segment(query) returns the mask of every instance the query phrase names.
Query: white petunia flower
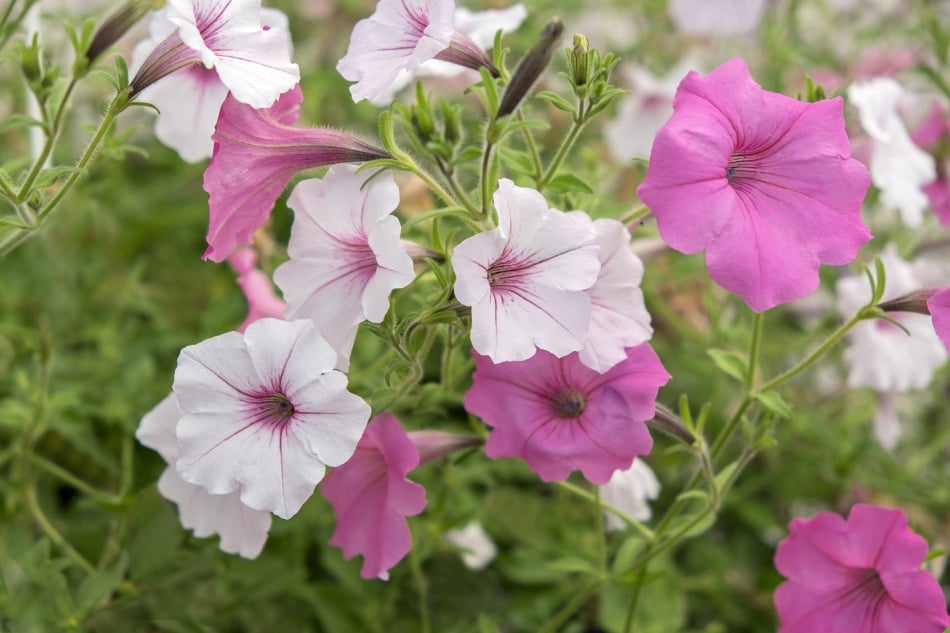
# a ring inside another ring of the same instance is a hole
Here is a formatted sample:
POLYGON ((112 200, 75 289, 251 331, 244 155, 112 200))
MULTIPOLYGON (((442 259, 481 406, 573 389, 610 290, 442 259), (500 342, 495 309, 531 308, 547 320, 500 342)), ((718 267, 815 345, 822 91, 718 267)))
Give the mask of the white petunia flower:
MULTIPOLYGON (((646 521, 650 519, 652 514, 648 501, 658 498, 660 490, 660 484, 651 468, 641 459, 635 459, 631 467, 626 470, 616 470, 608 482, 601 487, 601 498, 603 502, 615 507, 637 521, 646 521)), ((626 529, 627 525, 623 520, 609 511, 605 511, 606 527, 608 531, 617 531, 626 529)))
POLYGON ((294 515, 313 492, 328 466, 339 466, 351 457, 369 419, 370 405, 346 390, 346 376, 334 369, 338 355, 318 333, 310 320, 288 321, 266 318, 251 323, 243 334, 230 332, 182 349, 179 356, 173 388, 185 415, 176 428, 180 451, 175 468, 186 482, 201 486, 213 494, 239 493, 241 502, 255 509, 270 511, 285 519, 294 515))
POLYGON ((751 33, 758 27, 767 5, 767 0, 669 0, 668 8, 676 28, 683 33, 697 35, 731 35, 751 33))
POLYGON ((453 545, 460 549, 463 563, 470 569, 481 570, 488 566, 497 554, 497 547, 479 522, 471 521, 462 528, 449 530, 445 534, 445 538, 453 545))

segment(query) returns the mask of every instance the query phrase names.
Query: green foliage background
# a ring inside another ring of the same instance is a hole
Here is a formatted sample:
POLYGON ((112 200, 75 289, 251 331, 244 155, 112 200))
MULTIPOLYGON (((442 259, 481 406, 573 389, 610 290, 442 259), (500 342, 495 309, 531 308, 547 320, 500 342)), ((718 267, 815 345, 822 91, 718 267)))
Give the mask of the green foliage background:
MULTIPOLYGON (((0 263, 0 631, 187 632, 415 632, 426 615, 437 633, 537 632, 588 585, 598 562, 598 523, 594 508, 563 490, 544 485, 520 461, 491 462, 476 451, 424 466, 412 474, 428 491, 427 512, 410 521, 416 546, 386 582, 359 579, 360 559, 347 561, 327 542, 333 529, 333 513, 318 493, 291 522, 276 520, 261 558, 252 562, 218 552, 215 539, 193 539, 154 488, 164 461, 132 439, 140 418, 168 393, 179 349, 237 326, 247 310, 230 268, 202 261, 208 201, 201 187, 203 165, 187 165, 151 139, 148 115, 120 121, 120 131, 140 123, 132 143, 148 152, 146 157, 113 144, 89 178, 67 198, 50 224, 0 263), (441 534, 474 518, 481 521, 499 547, 499 557, 485 572, 469 571, 441 534), (22 456, 29 451, 100 491, 94 494, 22 456), (85 571, 55 538, 56 533, 95 569, 85 571)), ((874 395, 827 384, 844 373, 835 354, 828 374, 807 373, 784 389, 795 414, 777 424, 772 446, 757 457, 723 503, 715 524, 650 566, 638 619, 640 633, 758 633, 776 628, 770 595, 781 579, 772 566, 773 550, 791 518, 829 508, 845 512, 856 501, 902 506, 929 542, 944 546, 950 523, 946 370, 928 392, 914 395, 912 423, 895 454, 885 453, 869 435, 874 395)), ((859 10, 837 15, 821 1, 777 0, 756 36, 699 41, 676 35, 661 1, 557 3, 570 35, 576 16, 596 13, 637 35, 621 56, 663 74, 691 46, 707 70, 734 54, 744 55, 764 87, 792 94, 802 90, 804 74, 820 67, 845 72, 856 54, 873 43, 892 51, 929 40, 939 3, 916 2, 900 21, 870 19, 859 10), (803 6, 835 21, 852 46, 843 55, 838 42, 812 37, 802 19, 803 6)), ((673 377, 659 398, 673 408, 682 392, 694 403, 712 402, 709 428, 719 428, 735 406, 739 385, 716 370, 706 351, 712 347, 740 352, 746 348, 751 317, 706 280, 701 258, 667 254, 648 265, 644 286, 656 331, 654 345, 673 377)), ((336 4, 328 17, 308 17, 307 6, 278 3, 289 14, 305 97, 303 120, 374 134, 379 109, 365 103, 354 106, 334 66, 347 47, 350 25, 371 12, 370 3, 348 0, 336 4)), ((644 165, 611 165, 597 125, 587 130, 571 169, 590 182, 607 182, 597 195, 572 199, 595 213, 609 214, 630 204, 644 165)), ((621 583, 590 592, 560 630, 572 633, 622 630, 631 586, 621 583)), ((776 375, 820 339, 791 315, 768 315, 764 373, 776 375)), ((669 506, 696 468, 692 457, 659 435, 650 462, 664 487, 655 509, 669 506)), ((471 429, 457 394, 425 393, 411 403, 423 421, 451 429, 471 429)), ((553 10, 534 0, 528 22, 507 42, 516 61, 553 10)), ((77 121, 95 112, 108 92, 94 81, 72 110, 77 121)), ((21 107, 23 95, 12 64, 5 58, 0 69, 5 100, 21 107)), ((21 129, 1 134, 0 160, 9 161, 26 150, 21 129)), ((82 147, 85 131, 72 129, 54 160, 67 165, 82 147)), ((609 534, 610 550, 629 557, 640 544, 630 532, 609 534)), ((286 240, 291 216, 280 202, 270 227, 278 243, 286 240)), ((550 139, 558 136, 557 112, 539 101, 531 105, 536 116, 554 118, 550 139)), ((262 262, 270 272, 282 259, 277 251, 262 262)), ((553 71, 546 89, 564 90, 553 71)), ((821 325, 829 330, 837 317, 826 314, 821 325)), ((553 70, 564 70, 564 55, 557 55, 553 70)))

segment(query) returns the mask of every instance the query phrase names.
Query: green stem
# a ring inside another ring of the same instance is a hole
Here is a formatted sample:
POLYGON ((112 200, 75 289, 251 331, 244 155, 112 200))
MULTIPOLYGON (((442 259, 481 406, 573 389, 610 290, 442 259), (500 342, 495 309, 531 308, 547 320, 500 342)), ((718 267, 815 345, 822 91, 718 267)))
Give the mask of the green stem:
MULTIPOLYGON (((529 151, 534 169, 532 177, 536 184, 540 183, 543 176, 543 167, 539 150, 530 131, 527 127, 522 127, 522 133, 529 151)), ((526 116, 522 109, 518 109, 517 115, 521 121, 526 121, 526 116)))
POLYGON ((480 210, 481 218, 486 219, 490 218, 490 207, 491 193, 493 188, 489 182, 490 167, 493 148, 493 144, 487 141, 482 159, 480 185, 481 199, 481 206, 480 210))
POLYGON ((94 572, 96 568, 76 550, 68 542, 52 524, 40 507, 32 484, 28 484, 24 496, 27 507, 34 521, 52 542, 57 546, 78 566, 88 573, 94 572))
POLYGON ((750 346, 748 365, 748 371, 745 383, 747 393, 751 393, 754 388, 758 359, 763 328, 764 314, 756 311, 753 318, 753 328, 750 346))
POLYGON ((454 171, 450 169, 441 159, 437 159, 437 164, 442 174, 449 186, 452 192, 462 205, 472 216, 478 214, 478 209, 467 194, 463 189, 455 177, 454 171))
POLYGON ((35 453, 31 452, 26 456, 32 463, 63 482, 82 492, 88 496, 102 503, 113 506, 119 506, 122 502, 122 497, 104 492, 95 488, 89 484, 58 465, 35 453))
POLYGON ((27 0, 23 8, 13 21, 12 25, 8 25, 9 17, 12 13, 13 6, 16 4, 16 0, 9 0, 0 22, 0 52, 5 47, 11 36, 18 30, 19 26, 29 11, 38 0, 27 0))
POLYGON ((651 541, 656 538, 655 533, 643 524, 616 507, 610 504, 604 503, 600 500, 599 486, 596 493, 591 493, 575 485, 565 481, 556 482, 557 486, 567 491, 596 505, 600 508, 616 515, 629 525, 641 533, 646 539, 651 541))
POLYGON ((595 486, 595 528, 597 532, 599 571, 601 577, 607 577, 607 553, 606 530, 604 515, 605 505, 602 503, 600 486, 595 486))
POLYGON ((640 205, 629 212, 620 218, 619 221, 626 226, 633 224, 650 215, 651 211, 645 205, 640 205))
POLYGON ((552 161, 543 175, 536 185, 540 191, 555 175, 578 137, 585 127, 588 121, 585 110, 585 104, 582 100, 578 107, 571 130, 561 143, 552 161))
POLYGON ((586 600, 606 583, 606 579, 600 578, 592 581, 585 586, 569 601, 564 606, 560 611, 537 632, 540 633, 554 633, 560 629, 562 624, 568 620, 583 604, 586 600))
POLYGON ((422 633, 431 633, 431 626, 428 603, 428 588, 427 581, 423 573, 418 553, 418 548, 414 545, 410 550, 409 554, 411 571, 416 585, 418 597, 422 633))
POLYGON ((14 201, 23 203, 31 192, 34 183, 50 155, 60 135, 64 113, 67 109, 68 101, 78 82, 74 77, 69 83, 57 107, 53 120, 46 131, 46 141, 21 186, 14 201))

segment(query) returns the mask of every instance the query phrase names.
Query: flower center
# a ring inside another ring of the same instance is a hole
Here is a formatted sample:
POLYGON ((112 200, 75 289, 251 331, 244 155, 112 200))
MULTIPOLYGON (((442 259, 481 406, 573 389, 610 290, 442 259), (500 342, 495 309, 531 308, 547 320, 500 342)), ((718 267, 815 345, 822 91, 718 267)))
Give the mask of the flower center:
POLYGON ((292 419, 295 413, 295 409, 293 404, 285 394, 278 392, 273 392, 265 395, 260 398, 259 402, 263 419, 275 424, 284 425, 292 419))
POLYGON ((565 387, 552 397, 551 402, 551 406, 554 413, 557 417, 567 419, 576 419, 582 415, 586 407, 586 397, 584 393, 576 389, 569 387, 565 387))

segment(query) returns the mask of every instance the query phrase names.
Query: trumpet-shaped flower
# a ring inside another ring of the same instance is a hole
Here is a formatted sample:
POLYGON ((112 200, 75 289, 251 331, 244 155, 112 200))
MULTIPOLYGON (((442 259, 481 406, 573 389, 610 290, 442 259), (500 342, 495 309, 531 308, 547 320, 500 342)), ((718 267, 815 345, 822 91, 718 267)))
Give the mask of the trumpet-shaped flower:
POLYGON ((473 520, 463 527, 446 531, 444 535, 447 541, 460 550, 462 561, 468 569, 481 570, 487 567, 497 555, 497 548, 494 542, 485 530, 481 523, 473 520))
POLYGON ((497 228, 468 238, 453 250, 452 263, 456 273, 455 293, 459 302, 472 308, 472 345, 479 354, 487 355, 496 363, 530 358, 539 347, 559 357, 584 348, 587 342, 591 305, 590 299, 585 293, 596 281, 600 268, 596 235, 591 227, 555 209, 550 209, 542 195, 533 189, 518 187, 509 179, 502 179, 494 197, 499 223, 497 228))
POLYGON ((740 296, 752 309, 761 312, 776 305, 806 296, 817 288, 819 264, 841 265, 850 262, 871 235, 861 220, 860 208, 870 180, 867 170, 852 157, 844 125, 842 100, 838 98, 807 104, 763 89, 752 80, 744 60, 732 59, 704 77, 692 72, 681 82, 674 101, 674 114, 656 136, 646 177, 637 192, 656 217, 661 236, 673 248, 690 254, 705 249, 708 272, 718 284, 740 296))
POLYGON ((822 512, 809 519, 794 519, 789 525, 790 535, 777 546, 774 565, 787 580, 775 591, 774 600, 780 621, 779 633, 941 633, 950 623, 942 590, 936 579, 926 571, 919 569, 928 552, 927 542, 908 527, 907 517, 901 510, 858 504, 852 508, 847 519, 830 512, 822 512))
POLYGON ((912 137, 914 144, 929 151, 935 150, 939 153, 935 156, 936 179, 922 188, 929 200, 931 207, 940 221, 945 225, 950 226, 950 114, 941 103, 934 103, 926 117, 914 131, 912 137))
POLYGON ((184 68, 198 64, 214 71, 236 100, 255 108, 269 108, 280 95, 299 83, 299 66, 290 62, 289 39, 285 30, 269 28, 262 23, 260 0, 166 0, 166 17, 176 28, 149 53, 130 83, 133 97, 165 76, 184 68))
POLYGON ((428 60, 438 59, 476 70, 483 67, 497 72, 482 50, 468 37, 455 30, 455 5, 453 0, 380 0, 374 13, 355 25, 346 55, 338 62, 337 69, 344 78, 356 82, 350 89, 355 102, 365 99, 376 100, 389 92, 402 71, 413 71, 428 60))
POLYGON ((274 318, 282 318, 287 304, 275 295, 270 279, 263 271, 255 267, 256 255, 252 248, 239 248, 227 259, 232 267, 238 274, 237 282, 245 295, 248 305, 248 313, 244 321, 235 329, 239 332, 244 332, 248 325, 261 318, 269 317, 274 318))
POLYGON ((385 413, 372 418, 352 458, 343 465, 331 471, 319 487, 332 506, 338 523, 329 544, 342 548, 345 558, 363 554, 362 577, 388 579, 388 570, 406 555, 411 547, 411 535, 405 517, 419 514, 426 506, 425 490, 422 486, 407 479, 406 475, 419 464, 419 452, 394 415, 385 413))
POLYGON ((220 535, 220 548, 227 553, 236 553, 245 558, 254 559, 259 555, 266 541, 271 524, 271 517, 268 512, 252 509, 241 502, 238 493, 215 495, 209 493, 201 487, 186 482, 179 476, 174 467, 179 452, 175 431, 177 423, 185 414, 178 403, 177 397, 172 393, 161 401, 158 405, 143 417, 136 432, 136 437, 141 444, 158 452, 169 465, 159 479, 158 489, 162 496, 177 505, 179 518, 184 528, 193 530, 196 537, 220 535))
POLYGON ((884 205, 899 210, 903 222, 913 228, 921 224, 928 201, 922 187, 934 181, 936 177, 935 164, 933 158, 914 144, 898 112, 898 105, 904 93, 903 88, 892 78, 881 77, 869 81, 852 84, 848 90, 849 99, 858 108, 861 124, 873 141, 873 149, 870 161, 870 167, 873 184, 881 190, 881 200, 884 205))
POLYGON ((668 4, 670 14, 678 30, 684 33, 699 35, 726 35, 751 33, 758 27, 765 10, 768 0, 671 0, 668 4))
POLYGON ((301 129, 292 126, 298 116, 302 93, 298 87, 287 93, 269 110, 257 110, 240 103, 230 95, 222 106, 213 138, 215 146, 214 155, 204 175, 204 188, 209 194, 210 219, 207 240, 209 246, 203 257, 219 262, 223 261, 239 243, 250 243, 252 232, 266 222, 276 200, 296 173, 304 169, 340 163, 364 161, 386 157, 387 153, 345 133, 325 128, 301 129))
POLYGON ((294 516, 324 475, 326 466, 338 466, 350 459, 369 419, 370 408, 362 399, 346 391, 346 376, 335 370, 336 354, 329 344, 316 334, 313 323, 307 320, 290 322, 267 318, 252 322, 243 334, 233 331, 182 349, 179 356, 173 388, 186 415, 180 420, 176 430, 180 451, 176 467, 183 480, 219 495, 237 492, 243 504, 287 518, 294 516))
POLYGON ((606 484, 617 469, 629 469, 636 456, 648 453, 653 446, 645 421, 653 417, 658 389, 670 378, 650 345, 643 344, 627 350, 627 358, 604 373, 598 373, 581 363, 576 353, 559 359, 542 350, 526 361, 494 364, 488 357, 475 354, 476 368, 471 389, 464 396, 465 409, 481 417, 493 429, 486 443, 486 453, 490 458, 512 457, 525 459, 531 469, 546 481, 565 480, 573 470, 579 470, 593 483, 606 484))
POLYGON ((391 174, 384 174, 367 181, 368 174, 358 174, 351 166, 333 166, 321 180, 306 180, 297 184, 287 203, 296 213, 288 248, 289 261, 277 268, 274 278, 288 302, 287 317, 312 319, 321 333, 343 356, 348 356, 355 327, 364 320, 380 323, 389 309, 389 296, 392 290, 406 286, 414 278, 413 263, 400 241, 400 223, 392 214, 399 202, 399 191, 391 174))
MULTIPOLYGON (((213 148, 212 136, 221 107, 228 93, 228 89, 221 80, 216 71, 197 64, 183 68, 156 82, 142 91, 142 98, 157 107, 159 111, 155 124, 155 136, 160 142, 177 151, 182 159, 188 162, 197 162, 211 157, 213 148)), ((133 68, 139 67, 149 52, 177 28, 168 18, 170 7, 165 7, 153 14, 149 27, 149 37, 136 46, 133 53, 133 68)), ((286 39, 288 51, 290 46, 290 35, 287 16, 279 10, 261 7, 261 21, 266 29, 282 34, 286 39)))
POLYGON ((594 230, 600 248, 598 257, 601 265, 597 280, 587 292, 591 302, 590 323, 587 344, 579 353, 580 361, 598 372, 603 372, 626 358, 626 348, 633 347, 650 339, 652 332, 650 316, 646 309, 640 283, 643 273, 643 264, 631 249, 629 232, 619 221, 608 219, 599 219, 593 222, 585 212, 575 211, 568 215, 594 230))
POLYGON ((950 350, 950 288, 945 288, 934 293, 927 301, 927 305, 931 315, 933 327, 938 336, 943 342, 947 349, 950 350))

